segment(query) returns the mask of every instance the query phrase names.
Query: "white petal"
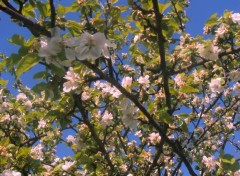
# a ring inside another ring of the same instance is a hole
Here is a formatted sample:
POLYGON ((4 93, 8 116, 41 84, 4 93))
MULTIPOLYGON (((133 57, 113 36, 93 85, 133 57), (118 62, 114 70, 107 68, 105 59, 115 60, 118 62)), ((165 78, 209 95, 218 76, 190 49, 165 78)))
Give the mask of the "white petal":
POLYGON ((67 59, 71 60, 75 60, 76 57, 75 52, 74 50, 69 48, 65 48, 65 54, 67 59))
POLYGON ((106 38, 104 34, 99 32, 97 34, 96 32, 93 36, 94 42, 95 40, 95 45, 100 46, 98 47, 103 46, 104 46, 105 42, 106 42, 106 38))

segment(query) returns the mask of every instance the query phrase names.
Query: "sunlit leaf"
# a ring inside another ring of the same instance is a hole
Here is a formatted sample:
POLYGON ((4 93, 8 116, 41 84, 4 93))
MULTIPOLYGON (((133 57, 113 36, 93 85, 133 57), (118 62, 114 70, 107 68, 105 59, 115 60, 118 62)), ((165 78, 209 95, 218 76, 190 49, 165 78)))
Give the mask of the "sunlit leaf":
POLYGON ((38 55, 34 53, 30 54, 29 54, 23 57, 18 64, 16 68, 16 76, 18 77, 22 74, 30 69, 35 65, 39 63, 38 62, 42 59, 39 57, 38 56, 38 55))

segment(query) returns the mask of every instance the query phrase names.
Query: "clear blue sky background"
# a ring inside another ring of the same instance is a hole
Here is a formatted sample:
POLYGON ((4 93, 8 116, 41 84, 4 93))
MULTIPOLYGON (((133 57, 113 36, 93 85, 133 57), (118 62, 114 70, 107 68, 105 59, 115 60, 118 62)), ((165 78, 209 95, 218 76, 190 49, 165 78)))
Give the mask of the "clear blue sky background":
MULTIPOLYGON (((236 13, 240 13, 240 0, 192 0, 189 7, 186 12, 191 21, 187 23, 186 29, 188 33, 189 33, 193 36, 200 34, 202 34, 205 21, 214 13, 217 12, 220 17, 226 9, 227 9, 236 13)), ((5 53, 7 56, 14 52, 17 52, 17 47, 7 42, 7 39, 11 38, 12 35, 17 33, 27 37, 30 35, 30 32, 25 28, 20 27, 15 24, 10 22, 10 18, 4 14, 5 13, 0 12, 0 53, 5 53)), ((32 71, 22 75, 21 79, 23 80, 24 84, 30 87, 37 81, 32 79, 33 73, 36 72, 37 66, 32 71)), ((62 157, 71 154, 71 152, 63 149, 65 148, 61 146, 60 148, 64 150, 57 154, 62 157)), ((9 79, 10 81, 7 88, 11 88, 12 82, 13 84, 13 80, 8 74, 4 74, 1 76, 5 79, 9 79)), ((68 0, 63 0, 61 1, 56 1, 64 4, 68 4, 72 0, 66 1, 68 0)), ((127 0, 121 0, 119 1, 125 3, 127 0)), ((12 90, 13 93, 17 93, 16 91, 12 90)))

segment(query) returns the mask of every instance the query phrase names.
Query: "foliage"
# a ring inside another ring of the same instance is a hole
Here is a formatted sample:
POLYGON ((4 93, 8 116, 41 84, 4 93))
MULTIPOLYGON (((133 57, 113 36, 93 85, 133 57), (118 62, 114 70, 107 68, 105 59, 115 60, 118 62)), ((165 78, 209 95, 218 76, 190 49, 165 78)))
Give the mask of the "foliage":
POLYGON ((203 36, 192 37, 185 32, 185 24, 189 19, 184 12, 189 5, 187 0, 169 0, 161 3, 156 0, 128 0, 124 4, 117 1, 76 0, 69 6, 64 6, 59 2, 48 1, 18 0, 14 1, 0 1, 0 12, 8 14, 19 27, 25 27, 33 34, 28 40, 18 34, 13 35, 9 42, 19 47, 18 53, 14 53, 9 56, 1 55, 0 71, 9 73, 15 76, 15 87, 20 93, 14 96, 6 87, 7 80, 0 79, 0 169, 1 175, 113 175, 199 175, 239 175, 239 159, 227 152, 228 148, 239 151, 239 142, 236 137, 239 132, 240 56, 240 34, 240 14, 226 11, 221 18, 214 14, 206 21, 204 32, 212 39, 205 40, 203 36), (33 77, 41 82, 28 89, 21 83, 21 75, 30 71, 36 65, 43 65, 33 77), (74 155, 61 158, 57 155, 59 144, 64 144, 73 151, 74 155), (75 19, 67 18, 70 13, 74 14, 75 19), (71 135, 65 137, 66 131, 71 131, 71 135))

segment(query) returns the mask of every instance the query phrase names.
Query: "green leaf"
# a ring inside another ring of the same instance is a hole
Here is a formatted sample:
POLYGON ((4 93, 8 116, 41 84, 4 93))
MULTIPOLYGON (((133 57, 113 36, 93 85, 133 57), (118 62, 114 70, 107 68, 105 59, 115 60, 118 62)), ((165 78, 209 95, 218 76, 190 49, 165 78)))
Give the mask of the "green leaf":
POLYGON ((138 27, 141 32, 142 30, 143 32, 144 28, 139 21, 135 21, 137 22, 135 23, 137 27, 138 27))
POLYGON ((46 83, 42 82, 37 84, 32 88, 33 92, 37 93, 41 94, 40 93, 46 89, 46 83))
POLYGON ((65 15, 67 13, 72 11, 72 7, 70 6, 71 7, 66 7, 59 4, 57 8, 57 13, 61 15, 65 15))
POLYGON ((47 77, 47 72, 45 71, 40 72, 36 73, 33 77, 35 79, 46 79, 47 77))
POLYGON ((110 9, 110 13, 114 20, 116 20, 120 17, 121 13, 121 10, 117 7, 113 7, 110 9))
POLYGON ((152 1, 151 0, 147 0, 147 1, 142 2, 143 9, 148 10, 152 9, 153 7, 152 1))
POLYGON ((160 110, 158 113, 157 111, 157 116, 159 116, 158 119, 162 122, 167 123, 165 124, 170 124, 174 122, 173 119, 173 117, 169 115, 165 109, 160 110))
POLYGON ((209 27, 210 27, 214 26, 217 22, 218 18, 217 17, 217 13, 215 13, 206 21, 205 25, 209 27))
POLYGON ((20 149, 16 158, 18 159, 23 157, 24 158, 28 157, 28 156, 30 152, 31 148, 24 147, 20 148, 20 149))
POLYGON ((176 2, 175 7, 178 11, 183 11, 185 9, 178 3, 177 4, 176 2))
POLYGON ((20 35, 15 34, 12 36, 13 37, 8 40, 11 44, 12 43, 16 45, 23 46, 25 41, 25 39, 20 35))
POLYGON ((199 93, 199 90, 188 85, 183 85, 185 86, 181 87, 180 92, 185 93, 199 93))
POLYGON ((221 156, 220 155, 221 165, 222 166, 224 170, 229 170, 234 172, 240 169, 239 163, 238 163, 232 155, 228 154, 225 154, 221 156))
POLYGON ((7 85, 8 81, 9 80, 4 80, 0 79, 0 85, 5 86, 7 85))
POLYGON ((5 138, 0 141, 0 146, 5 146, 5 147, 10 143, 10 139, 9 138, 5 138))
POLYGON ((36 18, 36 14, 32 5, 30 4, 28 4, 24 6, 22 13, 23 15, 31 18, 36 18))
POLYGON ((81 24, 78 23, 78 22, 70 20, 68 20, 66 24, 66 27, 73 36, 77 36, 81 34, 82 27, 81 24))
POLYGON ((163 14, 165 10, 171 6, 171 3, 161 4, 160 3, 158 4, 160 13, 162 13, 163 14))
POLYGON ((50 8, 49 4, 46 4, 38 1, 36 4, 38 9, 41 16, 41 17, 46 18, 49 16, 50 16, 50 8))
POLYGON ((29 54, 23 57, 18 64, 16 68, 16 74, 17 78, 22 74, 30 69, 39 62, 41 58, 39 57, 38 56, 36 53, 33 53, 29 54))

